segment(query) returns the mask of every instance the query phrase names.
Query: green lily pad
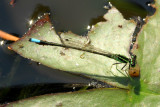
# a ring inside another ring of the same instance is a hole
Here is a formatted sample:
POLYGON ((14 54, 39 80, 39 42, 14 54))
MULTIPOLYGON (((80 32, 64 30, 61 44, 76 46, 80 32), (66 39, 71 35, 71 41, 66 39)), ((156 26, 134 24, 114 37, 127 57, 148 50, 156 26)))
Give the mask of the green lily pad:
MULTIPOLYGON (((87 37, 77 35, 70 32, 57 35, 48 18, 47 15, 43 18, 38 21, 20 40, 12 44, 11 47, 12 49, 24 57, 31 59, 52 68, 70 72, 75 73, 83 74, 87 76, 101 80, 116 86, 124 88, 128 88, 128 84, 119 82, 120 79, 127 78, 118 71, 117 72, 116 66, 111 66, 118 61, 104 56, 91 53, 74 49, 54 46, 36 44, 29 41, 29 38, 34 38, 51 42, 62 44, 64 44, 68 46, 72 46, 80 48, 93 48, 99 51, 106 53, 120 54, 125 56, 129 58, 129 49, 131 41, 131 37, 135 29, 136 25, 133 21, 125 20, 121 14, 116 8, 113 8, 103 17, 107 20, 104 22, 99 22, 92 28, 87 37)), ((119 64, 118 67, 120 69, 125 65, 123 64, 119 64)), ((124 71, 125 76, 126 75, 124 71)))
POLYGON ((117 107, 121 106, 122 107, 127 107, 125 106, 132 107, 141 107, 146 106, 144 107, 149 107, 151 106, 156 107, 159 105, 160 95, 145 94, 143 93, 140 95, 133 95, 125 90, 119 89, 93 89, 95 90, 82 91, 76 92, 72 92, 55 94, 43 95, 38 97, 34 97, 29 99, 22 100, 15 103, 11 103, 5 107, 22 107, 20 106, 27 107, 45 107, 43 106, 52 107, 73 107, 77 106, 84 107, 88 106, 91 107, 113 107, 111 106, 117 107))
MULTIPOLYGON (((17 104, 12 104, 11 102, 12 107, 22 107, 20 106, 27 107, 32 107, 30 106, 41 107, 46 106, 46 105, 50 107, 73 107, 77 106, 84 107, 88 106, 91 107, 106 107, 107 105, 118 106, 119 104, 124 105, 124 103, 123 101, 127 101, 127 92, 123 90, 115 89, 114 90, 110 89, 95 89, 97 90, 87 91, 83 91, 72 93, 63 94, 47 95, 39 97, 35 99, 34 98, 32 99, 26 100, 21 102, 17 102, 17 104), (115 97, 106 98, 108 97, 105 96, 116 96, 117 100, 114 101, 115 97), (117 93, 119 93, 119 96, 117 96, 117 93)), ((130 103, 126 104, 125 105, 130 105, 130 103)))
POLYGON ((155 15, 147 19, 146 19, 148 23, 145 25, 139 35, 138 40, 138 49, 135 53, 137 54, 138 58, 139 59, 137 59, 141 69, 141 76, 140 81, 142 85, 141 86, 143 91, 146 91, 150 93, 155 92, 160 93, 160 57, 160 48, 159 44, 160 38, 159 33, 160 35, 160 24, 159 26, 160 20, 160 1, 157 0, 156 3, 156 11, 155 15))

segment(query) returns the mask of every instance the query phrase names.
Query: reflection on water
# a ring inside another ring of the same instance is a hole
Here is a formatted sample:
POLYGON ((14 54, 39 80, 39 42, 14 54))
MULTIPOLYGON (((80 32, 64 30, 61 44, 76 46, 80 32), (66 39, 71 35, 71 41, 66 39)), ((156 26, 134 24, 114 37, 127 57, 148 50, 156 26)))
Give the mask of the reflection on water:
MULTIPOLYGON (((108 4, 106 0, 16 0, 16 3, 14 7, 9 5, 10 0, 0 0, 0 30, 2 30, 9 33, 13 33, 17 35, 23 35, 34 22, 36 20, 45 12, 50 12, 52 22, 57 32, 62 31, 66 31, 70 30, 75 33, 82 35, 85 35, 88 30, 87 27, 88 26, 104 20, 102 16, 108 11, 102 7, 108 4)), ((12 101, 17 99, 6 99, 5 98, 13 95, 18 93, 14 93, 15 89, 13 87, 20 86, 19 90, 22 89, 20 97, 23 93, 32 94, 26 89, 27 85, 36 84, 50 84, 44 88, 48 90, 52 89, 51 85, 54 86, 53 82, 54 83, 82 83, 87 84, 92 81, 86 78, 56 70, 46 67, 42 65, 37 65, 37 63, 23 58, 12 51, 7 49, 7 45, 10 43, 0 39, 0 89, 1 93, 0 94, 0 98, 4 98, 4 100, 1 100, 1 103, 8 101, 12 101)), ((133 8, 126 11, 124 11, 124 8, 120 9, 124 12, 125 16, 129 16, 131 17, 136 16, 140 16, 144 17, 149 14, 154 10, 148 8, 145 2, 138 2, 135 0, 131 0, 132 2, 132 6, 126 8, 133 8), (140 8, 137 9, 142 11, 133 10, 137 7, 137 3, 140 8), (147 12, 146 10, 150 10, 151 12, 147 12)), ((122 4, 119 0, 118 3, 120 5, 114 4, 118 7, 124 7, 123 4, 126 0, 122 0, 122 4)), ((41 94, 46 93, 41 86, 40 90, 41 94)), ((131 3, 127 0, 127 3, 131 3)), ((48 93, 51 93, 49 90, 48 93)))
MULTIPOLYGON (((41 83, 37 84, 33 84, 25 85, 21 85, 9 87, 1 88, 0 91, 1 92, 0 95, 1 96, 0 99, 0 103, 6 103, 7 100, 9 102, 21 99, 30 97, 35 96, 41 95, 49 93, 66 92, 70 92, 77 91, 81 89, 86 87, 85 84, 79 84, 77 87, 77 84, 75 89, 72 85, 68 84, 66 84, 60 83, 61 84, 54 83, 41 83)), ((91 89, 94 87, 90 87, 87 89, 91 89)))
POLYGON ((131 17, 136 16, 140 16, 141 18, 145 18, 147 14, 148 15, 152 15, 155 11, 155 9, 154 9, 150 6, 148 4, 153 2, 155 0, 121 0, 121 2, 118 1, 120 0, 108 0, 115 6, 116 6, 117 9, 123 14, 125 18, 129 19, 131 17))

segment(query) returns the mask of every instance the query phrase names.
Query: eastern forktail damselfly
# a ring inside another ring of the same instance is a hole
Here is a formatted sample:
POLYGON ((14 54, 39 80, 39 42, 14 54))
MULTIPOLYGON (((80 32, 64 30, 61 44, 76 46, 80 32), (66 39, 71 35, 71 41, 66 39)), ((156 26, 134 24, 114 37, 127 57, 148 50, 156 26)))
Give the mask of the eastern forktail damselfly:
MULTIPOLYGON (((29 38, 31 39, 28 41, 33 42, 39 44, 46 45, 57 46, 61 47, 74 49, 87 52, 92 53, 99 55, 105 56, 109 58, 111 58, 119 62, 120 63, 116 63, 112 65, 124 63, 125 64, 122 68, 121 70, 123 70, 123 69, 127 64, 128 62, 129 64, 129 68, 131 67, 135 67, 136 63, 136 55, 131 55, 131 58, 126 58, 128 57, 118 54, 113 54, 108 52, 100 51, 101 50, 96 48, 92 46, 91 46, 87 48, 81 48, 73 46, 69 46, 69 45, 62 44, 51 42, 41 40, 33 38, 29 38)), ((121 71, 117 69, 117 66, 116 68, 120 73, 121 71)))

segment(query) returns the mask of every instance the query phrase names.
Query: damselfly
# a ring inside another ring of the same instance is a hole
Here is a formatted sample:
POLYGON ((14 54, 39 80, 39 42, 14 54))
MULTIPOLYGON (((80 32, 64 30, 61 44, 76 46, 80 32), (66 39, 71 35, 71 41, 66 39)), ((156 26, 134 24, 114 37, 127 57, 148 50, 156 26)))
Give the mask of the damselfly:
MULTIPOLYGON (((87 52, 96 54, 108 57, 109 58, 111 58, 119 62, 120 63, 116 63, 112 64, 115 65, 123 63, 125 64, 121 69, 122 71, 127 64, 128 62, 129 64, 129 70, 131 66, 132 67, 135 67, 136 63, 136 55, 132 54, 131 57, 132 58, 126 58, 128 57, 118 54, 114 54, 102 51, 99 50, 101 49, 98 49, 91 45, 89 46, 86 47, 88 48, 81 48, 73 46, 62 44, 51 42, 46 41, 33 38, 29 38, 31 39, 28 41, 33 42, 34 42, 38 44, 46 45, 57 46, 61 47, 74 49, 87 52)), ((120 70, 117 69, 117 65, 116 68, 116 69, 123 74, 120 70)))

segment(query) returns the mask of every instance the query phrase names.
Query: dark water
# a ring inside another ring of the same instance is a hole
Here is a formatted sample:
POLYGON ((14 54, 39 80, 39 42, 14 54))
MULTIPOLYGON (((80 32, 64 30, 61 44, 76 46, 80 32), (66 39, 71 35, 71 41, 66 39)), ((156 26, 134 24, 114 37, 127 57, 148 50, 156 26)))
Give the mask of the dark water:
MULTIPOLYGON (((45 12, 51 12, 51 19, 54 26, 57 32, 62 31, 66 31, 70 30, 75 33, 82 35, 86 34, 88 30, 86 29, 88 25, 91 25, 103 20, 102 15, 108 11, 102 7, 109 4, 106 0, 16 0, 16 4, 13 6, 9 5, 10 0, 0 0, 0 30, 17 35, 20 37, 26 32, 31 25, 28 23, 31 19, 34 21, 45 12)), ((51 93, 58 92, 69 91, 73 90, 72 87, 68 88, 63 87, 65 83, 71 84, 76 83, 89 84, 92 80, 82 77, 57 70, 51 69, 49 68, 26 59, 7 49, 9 42, 3 41, 7 44, 3 45, 0 45, 0 103, 3 103, 36 95, 47 93, 51 93), (33 90, 36 90, 35 93, 39 94, 33 94, 33 90), (30 91, 29 89, 34 89, 30 91)), ((125 18, 128 18, 136 16, 146 17, 146 15, 151 15, 155 10, 151 8, 146 5, 152 1, 148 0, 142 0, 138 2, 135 0, 115 0, 116 2, 113 0, 109 0, 124 14, 125 18)), ((2 39, 0 39, 0 42, 2 42, 2 39)))

